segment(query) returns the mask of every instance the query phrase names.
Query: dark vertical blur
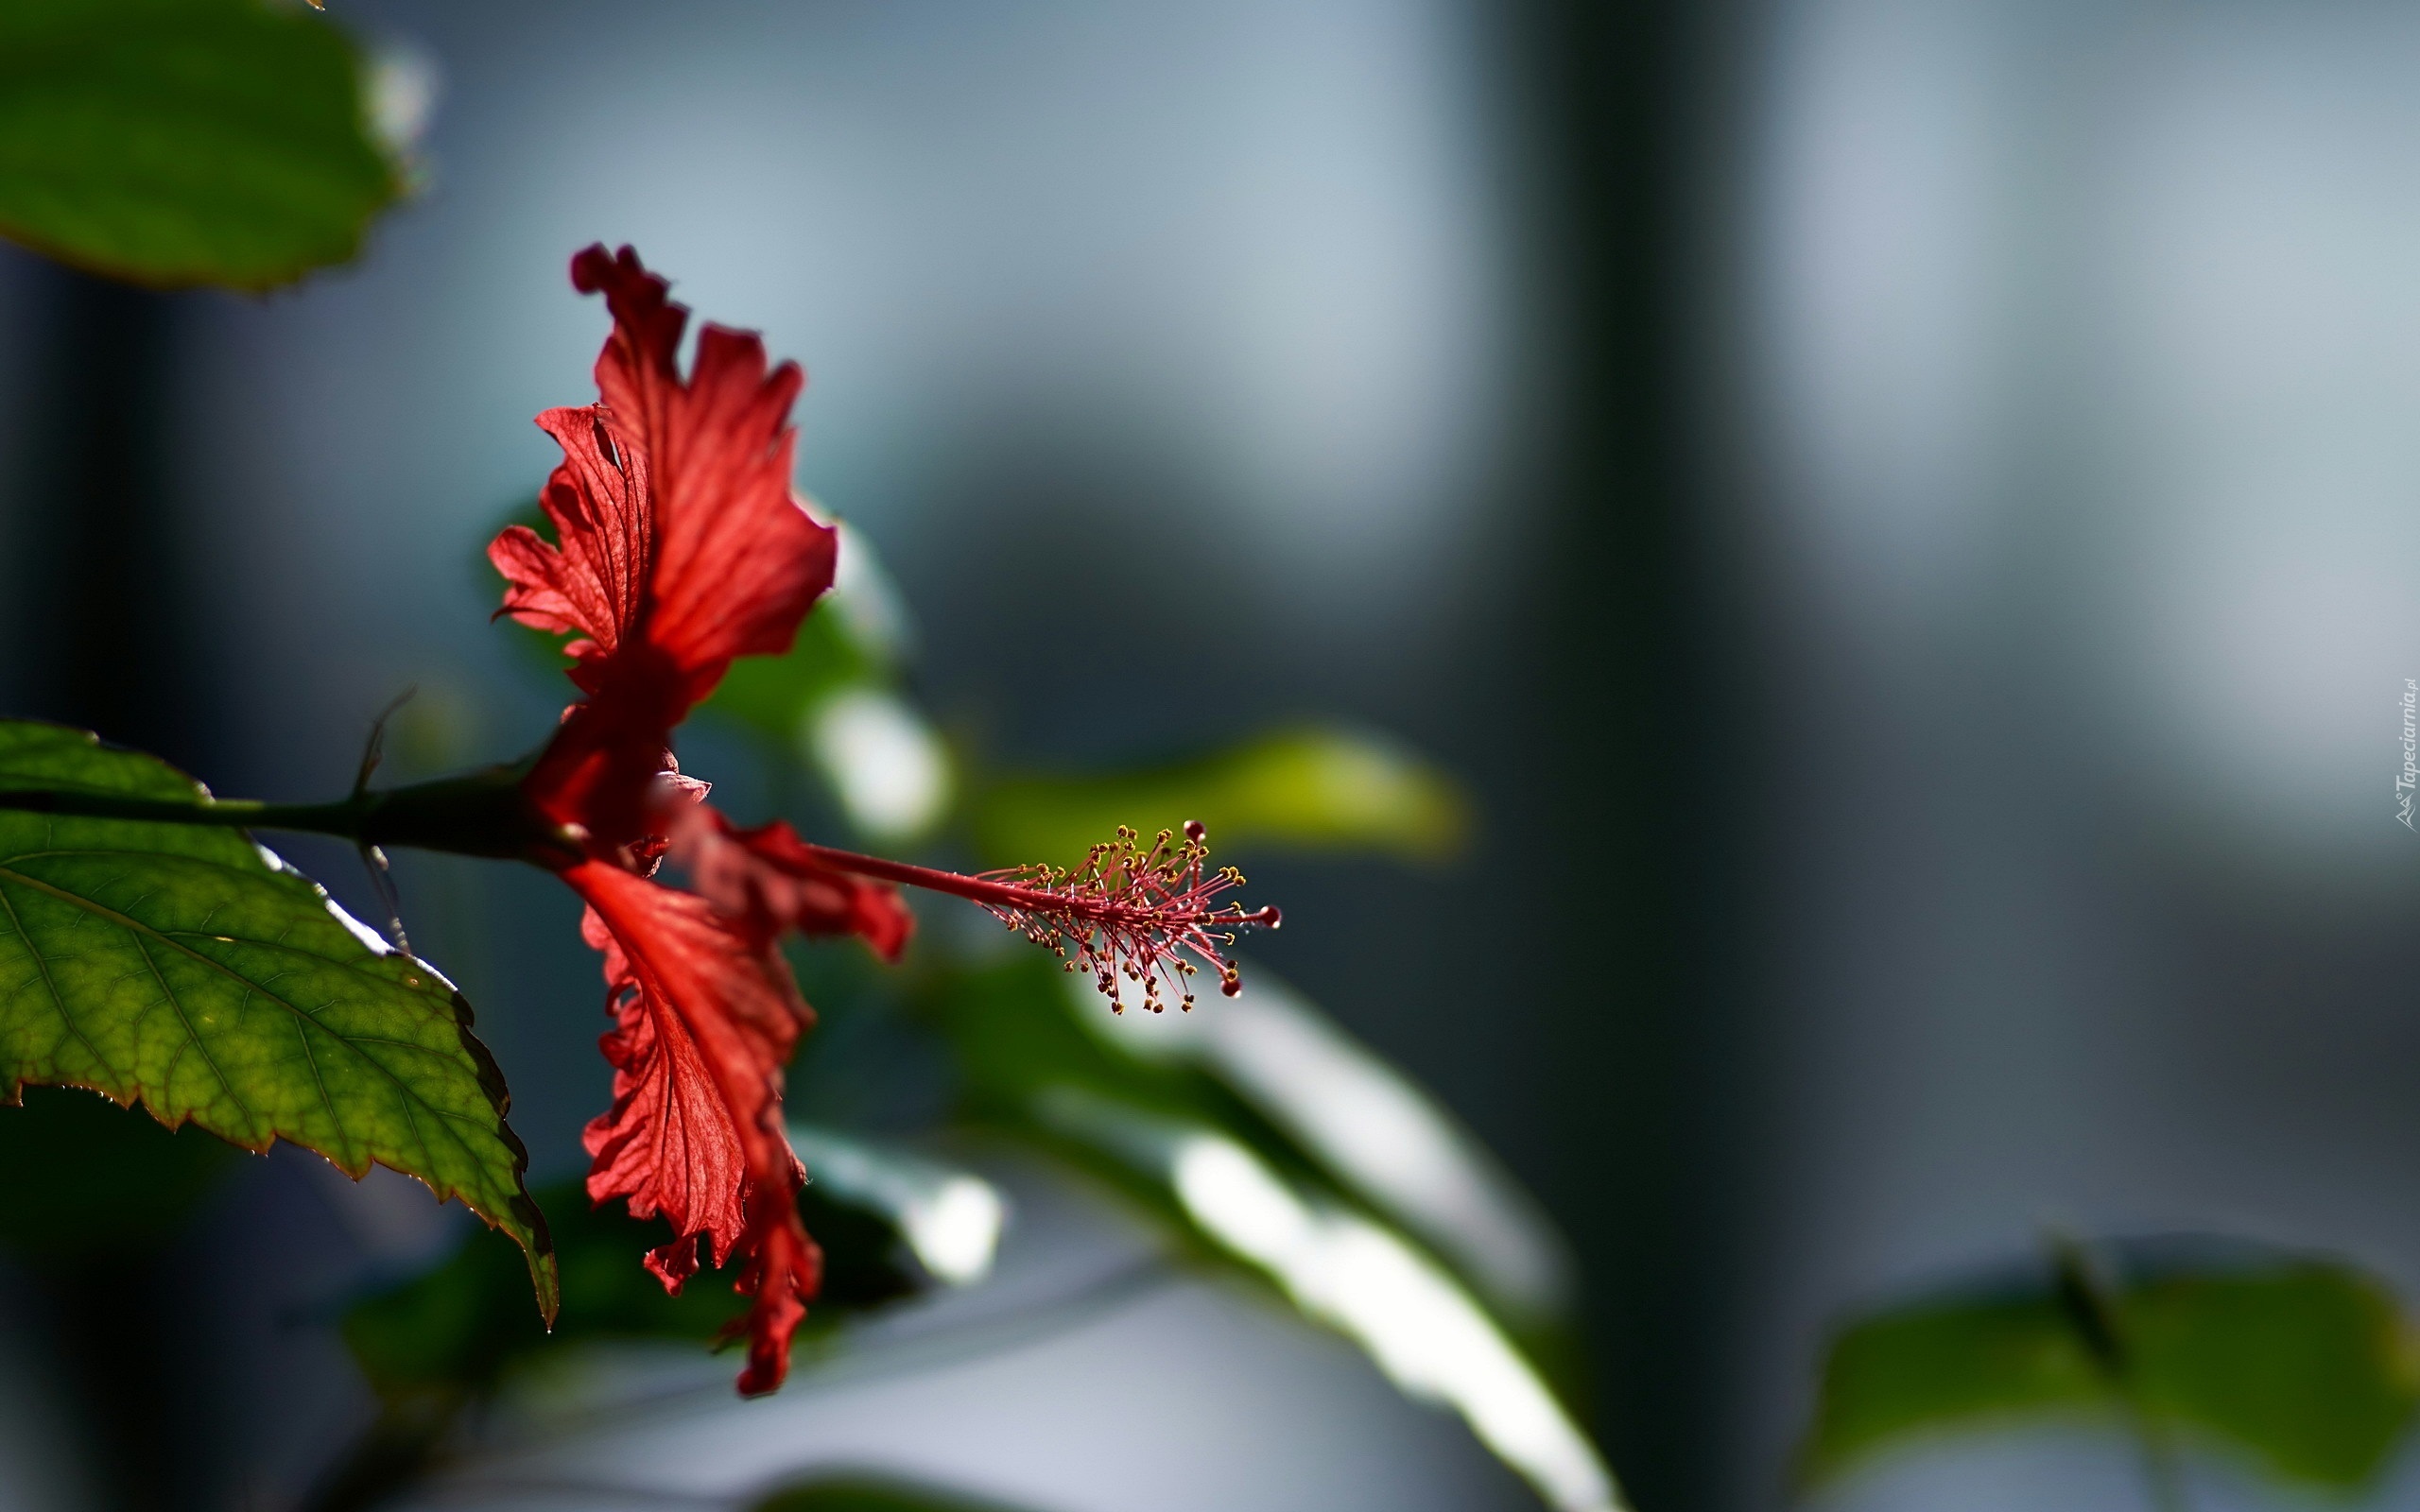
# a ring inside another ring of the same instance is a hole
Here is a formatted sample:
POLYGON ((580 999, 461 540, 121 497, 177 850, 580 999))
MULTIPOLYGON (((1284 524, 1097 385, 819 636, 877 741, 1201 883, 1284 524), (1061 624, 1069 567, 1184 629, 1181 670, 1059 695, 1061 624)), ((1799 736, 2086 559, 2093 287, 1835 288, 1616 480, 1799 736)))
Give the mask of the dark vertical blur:
POLYGON ((1550 358, 1549 527, 1543 560, 1547 595, 1530 629, 1539 639, 1537 698, 1558 735, 1552 875, 1556 1054, 1547 1061, 1553 1144, 1543 1185, 1583 1261, 1599 1368, 1597 1429, 1636 1505, 1652 1512, 1705 1506, 1714 1493, 1720 1215, 1729 1144, 1721 1136, 1723 993, 1709 971, 1714 878, 1724 845, 1710 781, 1710 649, 1698 588, 1703 576, 1685 465, 1683 201, 1679 176, 1691 26, 1670 0, 1542 0, 1530 8, 1526 58, 1543 135, 1540 242, 1548 260, 1531 313, 1550 358))
POLYGON ((32 274, 30 428, 24 456, 14 591, 17 706, 12 712, 95 729, 110 738, 190 765, 199 753, 192 686, 190 602, 177 573, 180 526, 170 502, 171 459, 164 400, 173 377, 173 351, 181 307, 178 299, 42 264, 32 274))
MULTIPOLYGON (((182 307, 179 299, 27 260, 21 270, 24 317, 23 433, 12 452, 8 590, 10 699, 3 713, 75 724, 191 767, 201 754, 192 679, 191 600, 179 574, 182 524, 174 506, 168 402, 182 307)), ((185 1505, 187 1433, 177 1384, 185 1354, 175 1318, 183 1288, 164 1247, 132 1243, 80 1254, 74 1264, 38 1264, 27 1273, 45 1346, 93 1452, 86 1455, 108 1504, 142 1512, 185 1505)), ((9 1116, 24 1121, 56 1117, 60 1105, 39 1102, 9 1116)))

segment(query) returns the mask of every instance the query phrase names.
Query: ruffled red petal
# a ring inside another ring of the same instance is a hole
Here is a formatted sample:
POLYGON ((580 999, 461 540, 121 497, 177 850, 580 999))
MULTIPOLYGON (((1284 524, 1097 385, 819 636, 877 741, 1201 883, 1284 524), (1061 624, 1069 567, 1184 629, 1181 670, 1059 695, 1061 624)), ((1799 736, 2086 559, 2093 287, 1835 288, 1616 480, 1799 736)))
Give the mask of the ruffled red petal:
POLYGON ((556 439, 565 455, 540 495, 541 507, 557 538, 551 544, 527 525, 509 525, 488 547, 489 559, 508 582, 501 611, 543 632, 576 632, 585 638, 566 647, 576 659, 573 679, 592 694, 591 674, 613 656, 641 616, 653 554, 652 494, 647 453, 602 405, 547 410, 535 422, 556 439))
POLYGON ((664 1216, 675 1234, 647 1259, 649 1266, 674 1293, 698 1267, 700 1239, 718 1267, 736 1253, 745 1261, 737 1290, 752 1297, 750 1362, 738 1383, 743 1395, 775 1390, 785 1377, 790 1339, 820 1280, 821 1255, 799 1218, 795 1200, 805 1177, 787 1142, 782 1120, 783 1068, 811 1016, 769 938, 697 896, 663 887, 608 863, 590 861, 561 873, 588 904, 583 934, 602 954, 615 1027, 599 1041, 615 1071, 613 1104, 582 1134, 593 1162, 587 1184, 593 1201, 626 1198, 633 1217, 664 1216))
POLYGON ((786 652, 804 615, 833 580, 838 534, 806 515, 790 490, 794 436, 787 415, 805 380, 794 362, 770 366, 759 336, 709 323, 700 330, 692 373, 683 381, 676 355, 688 311, 668 300, 666 281, 644 268, 630 247, 610 257, 600 244, 575 256, 571 272, 576 288, 603 294, 616 324, 595 367, 603 404, 634 434, 648 458, 655 499, 647 636, 695 679, 692 699, 705 696, 735 656, 786 652))

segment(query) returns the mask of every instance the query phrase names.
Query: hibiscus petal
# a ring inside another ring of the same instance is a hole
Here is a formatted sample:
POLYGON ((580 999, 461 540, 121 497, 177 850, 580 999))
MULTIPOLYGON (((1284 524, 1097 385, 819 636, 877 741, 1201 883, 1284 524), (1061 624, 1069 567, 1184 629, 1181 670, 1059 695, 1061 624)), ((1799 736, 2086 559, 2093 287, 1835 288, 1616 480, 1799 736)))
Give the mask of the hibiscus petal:
MULTIPOLYGON (((744 1223, 739 1195, 746 1170, 737 1126, 688 1024, 659 992, 649 992, 611 928, 592 906, 582 919, 583 936, 605 955, 604 970, 615 1027, 599 1040, 607 1059, 615 1069, 613 1107, 586 1126, 582 1143, 594 1159, 588 1183, 593 1201, 627 1196, 632 1217, 666 1216, 694 1261, 696 1237, 703 1233, 724 1256, 740 1237, 744 1223)), ((667 1288, 678 1291, 677 1280, 666 1275, 667 1288)))
POLYGON ((595 368, 600 395, 650 459, 654 502, 647 638, 692 676, 691 700, 704 697, 735 656, 786 652, 804 613, 832 582, 838 533, 809 517, 793 497, 790 409, 805 380, 794 362, 769 366, 760 337, 708 323, 700 332, 692 374, 683 380, 676 353, 688 311, 668 300, 666 281, 646 270, 629 247, 610 257, 600 244, 573 259, 574 286, 604 295, 616 325, 595 368))
MULTIPOLYGON (((558 539, 551 544, 525 524, 509 526, 489 546, 489 560, 509 582, 501 611, 532 627, 550 632, 577 631, 587 639, 570 648, 586 670, 614 653, 641 614, 652 555, 651 493, 647 453, 618 429, 604 406, 550 409, 537 417, 538 425, 557 439, 565 455, 541 494, 541 506, 558 539)), ((596 691, 577 671, 574 679, 596 691)))
POLYGON ((736 1289, 752 1297, 750 1362, 738 1383, 751 1396, 776 1388, 786 1373, 789 1341, 820 1280, 821 1255, 800 1220, 795 1200, 805 1177, 784 1132, 781 1107, 783 1068, 811 1016, 769 937, 697 896, 664 887, 606 863, 590 861, 561 873, 590 906, 583 931, 601 952, 616 1027, 600 1041, 615 1071, 613 1106, 587 1127, 582 1140, 595 1160, 587 1184, 593 1201, 625 1197, 634 1217, 664 1216, 675 1238, 648 1257, 648 1264, 674 1292, 698 1264, 696 1244, 703 1239, 717 1266, 737 1254, 746 1262, 736 1289))

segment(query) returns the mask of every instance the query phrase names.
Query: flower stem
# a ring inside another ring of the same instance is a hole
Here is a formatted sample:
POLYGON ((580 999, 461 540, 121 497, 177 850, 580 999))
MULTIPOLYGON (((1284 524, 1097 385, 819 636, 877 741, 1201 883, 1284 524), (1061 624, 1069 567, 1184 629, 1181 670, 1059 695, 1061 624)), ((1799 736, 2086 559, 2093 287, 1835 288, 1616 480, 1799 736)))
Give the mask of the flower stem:
POLYGON ((191 799, 157 799, 83 789, 0 789, 0 809, 92 818, 312 833, 337 836, 363 846, 400 846, 495 858, 530 860, 541 865, 567 865, 579 859, 580 845, 537 813, 521 793, 519 767, 493 767, 453 778, 377 792, 357 791, 341 800, 305 804, 276 804, 198 795, 191 799))
POLYGON ((365 805, 361 799, 317 804, 269 804, 255 800, 198 797, 189 800, 142 798, 87 790, 0 789, 0 809, 72 816, 214 826, 304 831, 358 838, 365 805))
POLYGON ((2191 1512, 2182 1468, 2168 1429, 2144 1400, 2118 1293, 2082 1241, 2056 1231, 2045 1235, 2052 1274, 2054 1294, 2083 1350, 2115 1399, 2138 1452, 2151 1504, 2155 1512, 2191 1512))

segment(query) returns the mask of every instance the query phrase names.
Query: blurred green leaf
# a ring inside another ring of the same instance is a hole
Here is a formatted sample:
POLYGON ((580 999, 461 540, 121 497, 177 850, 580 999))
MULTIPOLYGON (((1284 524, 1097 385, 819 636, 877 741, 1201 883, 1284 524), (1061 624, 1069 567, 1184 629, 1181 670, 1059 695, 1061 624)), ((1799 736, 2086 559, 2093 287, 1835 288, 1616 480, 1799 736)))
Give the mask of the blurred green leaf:
POLYGON ((1474 1136, 1426 1091, 1263 969, 1247 964, 1241 994, 1180 1014, 1108 1014, 1083 973, 1061 977, 1077 1023, 1145 1064, 1193 1066, 1249 1105, 1287 1138, 1289 1150, 1329 1180, 1435 1249, 1490 1305, 1527 1334, 1552 1332, 1568 1319, 1570 1275, 1563 1242, 1534 1202, 1474 1136))
POLYGON ((1528 1201, 1490 1161, 1473 1159, 1469 1143, 1425 1094, 1302 1002, 1254 972, 1240 999, 1209 1001, 1190 1013, 1115 1015, 1080 973, 1067 973, 1050 956, 1019 954, 988 968, 936 976, 917 1002, 948 1047, 958 1072, 962 1115, 1039 1139, 1113 1179, 1183 1228, 1192 1227, 1181 1205, 1158 1177, 1138 1177, 1126 1153, 1071 1134, 1049 1108, 1070 1089, 1211 1129, 1235 1140, 1283 1173, 1415 1235, 1496 1311, 1501 1321, 1569 1392, 1577 1349, 1562 1311, 1562 1257, 1551 1233, 1531 1229, 1528 1201), (1506 1263, 1479 1232, 1436 1237, 1450 1223, 1477 1229, 1508 1217, 1522 1228, 1513 1244, 1535 1242, 1544 1250, 1506 1263), (1443 1175, 1448 1193, 1412 1195, 1406 1188, 1443 1175))
POLYGON ((735 663, 704 708, 753 732, 787 770, 811 773, 819 780, 857 833, 890 847, 927 835, 948 814, 955 796, 954 760, 924 713, 898 692, 898 671, 908 638, 905 612, 865 538, 841 524, 836 580, 806 618, 790 651, 783 656, 746 658, 735 663))
POLYGON ((2156 1280, 2124 1296, 2123 1317, 2139 1397, 2147 1408, 2246 1453, 2274 1477, 2347 1492, 2372 1482, 2409 1428, 2420 1391, 2411 1336, 2391 1294, 2378 1281, 2348 1266, 2305 1262, 2248 1274, 2179 1275, 2156 1280))
POLYGON ((640 1256, 663 1240, 663 1226, 630 1219, 619 1204, 592 1209, 581 1186, 570 1182, 537 1194, 555 1236, 562 1283, 562 1305, 552 1336, 521 1301, 515 1257, 482 1235, 472 1235, 439 1267, 355 1304, 346 1314, 341 1329, 354 1358, 378 1392, 391 1400, 424 1392, 449 1396, 489 1390, 511 1364, 558 1341, 605 1337, 661 1337, 705 1343, 744 1308, 744 1302, 711 1275, 699 1277, 675 1298, 640 1266, 640 1256))
MULTIPOLYGON (((1538 1362, 1561 1336, 1551 1328, 1523 1328, 1494 1312, 1451 1266, 1363 1197, 1320 1141, 1303 1139, 1239 1089, 1251 1083, 1217 1057, 1135 1054, 1123 1033, 1097 1033, 1080 1015, 1110 1011, 1065 990, 1065 974, 1047 957, 1018 955, 981 971, 937 979, 920 1002, 957 1059, 964 1116, 1036 1144, 1107 1180, 1161 1219, 1191 1252, 1266 1281, 1307 1317, 1350 1336, 1411 1396, 1451 1403, 1486 1442, 1560 1507, 1616 1506, 1610 1479, 1538 1362)), ((1174 1014, 1132 1025, 1137 1034, 1184 1023, 1174 1014)), ((1194 1011, 1210 1016, 1231 1005, 1222 999, 1194 1011)))
POLYGON ((372 139, 364 104, 362 64, 345 37, 324 19, 251 0, 23 0, 0 9, 0 233, 78 266, 146 284, 265 289, 354 255, 369 220, 399 193, 397 170, 372 139))
MULTIPOLYGON (((164 1123, 194 1125, 248 1148, 264 1150, 280 1138, 316 1151, 357 1177, 374 1162, 420 1178, 441 1198, 456 1197, 522 1245, 542 1312, 552 1313, 555 1273, 545 1228, 522 1182, 527 1152, 505 1121, 506 1091, 493 1057, 472 1034, 472 1010, 449 982, 420 959, 389 952, 313 884, 233 830, 173 823, 65 816, 0 811, 0 1093, 29 1084, 87 1086, 124 1105, 141 1099, 164 1123)), ((0 788, 69 790, 171 802, 195 800, 199 785, 153 757, 103 747, 89 733, 26 721, 0 721, 0 788)))
POLYGON ((704 707, 748 727, 790 754, 804 756, 811 713, 837 694, 852 688, 889 688, 893 681, 909 635, 896 590, 867 539, 844 523, 836 523, 838 543, 834 585, 815 604, 789 653, 778 657, 747 657, 736 662, 704 707))
POLYGON ((125 1109, 83 1089, 26 1089, 20 1108, 0 1108, 0 1187, 9 1196, 0 1206, 0 1244, 41 1263, 59 1264, 167 1241, 237 1157, 234 1147, 193 1126, 173 1132, 140 1109, 125 1109))
POLYGON ((2377 1280, 2341 1264, 2270 1257, 2253 1264, 2235 1260, 2161 1266, 2116 1287, 2112 1299, 2123 1364, 2119 1378, 2098 1366, 2048 1280, 2019 1290, 1931 1299, 1868 1314, 1837 1333, 1824 1363, 1817 1413, 1802 1459, 1809 1480, 1830 1480, 1891 1447, 1955 1432, 2060 1418, 2119 1421, 2122 1407, 2239 1454, 2275 1478, 2337 1491, 2355 1491, 2373 1481, 2407 1431, 2420 1395, 2407 1332, 2392 1297, 2377 1280))
MULTIPOLYGON (((663 1223, 631 1219, 621 1202, 592 1206, 581 1181, 545 1188, 538 1194, 558 1237, 563 1307, 551 1334, 528 1316, 512 1254, 484 1235, 474 1235, 431 1269, 356 1300, 342 1318, 341 1332, 355 1361, 384 1401, 384 1412, 329 1469, 304 1503, 309 1512, 356 1512, 381 1503, 421 1472, 466 1407, 487 1396, 517 1369, 559 1351, 598 1342, 649 1340, 706 1345, 745 1315, 748 1301, 730 1287, 736 1271, 707 1271, 670 1297, 640 1260, 666 1236, 663 1223)), ((793 1140, 814 1150, 813 1163, 837 1170, 837 1177, 811 1181, 800 1197, 801 1214, 824 1253, 823 1285, 801 1331, 807 1339, 827 1333, 844 1317, 914 1294, 928 1282, 907 1235, 936 1179, 976 1179, 845 1139, 793 1128, 793 1140)))
POLYGON ((1815 1421, 1802 1458, 1808 1479, 1829 1479, 1877 1451, 1912 1437, 2055 1414, 2086 1416, 2110 1412, 2114 1400, 2064 1312, 2046 1288, 2037 1294, 1921 1303, 1862 1318, 1837 1333, 1824 1365, 1815 1421))
POLYGON ((704 708, 737 722, 786 750, 796 751, 810 711, 840 690, 874 680, 880 668, 852 636, 846 616, 827 595, 805 617, 790 651, 781 656, 746 657, 735 662, 704 708))
POLYGON ((1005 1200, 992 1184, 974 1174, 832 1130, 793 1124, 788 1129, 793 1147, 811 1176, 811 1189, 824 1204, 849 1208, 878 1219, 886 1234, 895 1236, 894 1248, 905 1248, 924 1275, 951 1285, 967 1285, 988 1274, 1006 1218, 1005 1200))
POLYGON ((1123 824, 1148 834, 1198 818, 1220 850, 1257 846, 1367 850, 1426 862, 1452 855, 1464 841, 1469 828, 1468 806, 1454 783, 1438 769, 1388 742, 1337 728, 1309 727, 1271 732, 1227 751, 1141 772, 1079 777, 1025 777, 994 782, 976 795, 972 823, 978 849, 991 865, 1040 861, 1070 866, 1123 824))
MULTIPOLYGON (((665 1236, 662 1222, 631 1219, 622 1202, 595 1206, 576 1180, 545 1189, 538 1196, 554 1228, 562 1277, 562 1309, 551 1335, 526 1314, 509 1251, 475 1235, 434 1268, 359 1301, 345 1315, 343 1333, 364 1373, 390 1401, 418 1394, 474 1395, 493 1388, 514 1366, 545 1350, 598 1340, 711 1341, 747 1308, 720 1272, 703 1274, 672 1297, 639 1262, 665 1236)), ((847 1314, 908 1297, 926 1286, 936 1212, 953 1203, 962 1246, 969 1190, 989 1194, 989 1185, 965 1173, 837 1134, 800 1127, 791 1131, 812 1176, 800 1199, 802 1216, 825 1255, 822 1289, 809 1314, 810 1334, 847 1314)), ((999 1202, 993 1195, 990 1237, 996 1237, 999 1202)))
POLYGON ((1314 1173, 1281 1132, 1215 1079, 1187 1065, 1145 1063, 1085 1029, 1070 1008, 1059 964, 1050 957, 1022 951, 987 968, 938 975, 927 982, 917 1003, 948 1046, 959 1078, 959 1112, 963 1118, 1055 1144, 1180 1222, 1183 1214, 1163 1183, 1134 1178, 1128 1162, 1103 1151, 1095 1141, 1066 1138, 1043 1112, 1045 1098, 1070 1088, 1227 1130, 1268 1157, 1305 1176, 1314 1173))
POLYGON ((750 1507, 750 1512, 1019 1512, 1009 1504, 974 1497, 952 1489, 887 1477, 848 1474, 815 1481, 781 1490, 750 1507))

